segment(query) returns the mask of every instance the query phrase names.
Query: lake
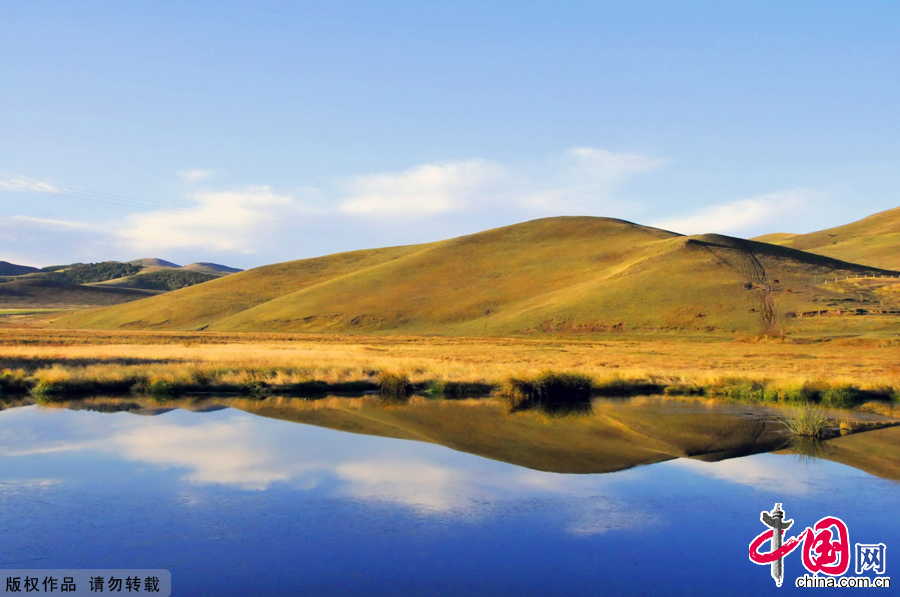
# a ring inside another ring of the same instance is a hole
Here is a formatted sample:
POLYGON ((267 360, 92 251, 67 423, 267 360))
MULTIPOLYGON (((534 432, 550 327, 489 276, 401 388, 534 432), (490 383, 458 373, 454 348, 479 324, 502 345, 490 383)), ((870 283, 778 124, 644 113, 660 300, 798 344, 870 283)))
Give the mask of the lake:
MULTIPOLYGON (((828 515, 839 516, 849 527, 851 543, 886 543, 891 554, 900 535, 900 427, 854 433, 827 442, 814 455, 791 453, 773 409, 644 399, 595 401, 593 414, 559 417, 530 413, 508 414, 488 400, 430 401, 393 405, 366 398, 319 400, 216 400, 163 404, 147 400, 92 400, 60 406, 13 405, 0 413, 0 568, 149 568, 171 570, 174 595, 585 595, 590 594, 747 595, 776 589, 768 568, 748 561, 748 543, 765 529, 759 515, 779 501, 795 523, 790 536, 828 515)), ((794 579, 804 573, 799 550, 786 557, 783 593, 795 592, 794 579)))

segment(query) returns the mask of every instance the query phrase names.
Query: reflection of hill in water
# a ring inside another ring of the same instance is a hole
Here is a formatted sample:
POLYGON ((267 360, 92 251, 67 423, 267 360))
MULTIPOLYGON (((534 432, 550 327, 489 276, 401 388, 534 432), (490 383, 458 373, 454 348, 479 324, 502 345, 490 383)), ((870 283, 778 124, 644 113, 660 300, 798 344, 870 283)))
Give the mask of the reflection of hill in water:
POLYGON ((844 464, 864 471, 876 476, 900 481, 900 427, 890 427, 843 436, 825 442, 825 448, 820 457, 832 461, 844 464))
MULTIPOLYGON (((387 403, 375 397, 353 398, 332 397, 319 400, 272 398, 266 400, 236 399, 185 400, 160 402, 148 399, 95 399, 58 404, 67 408, 150 415, 164 414, 175 407, 203 413, 230 407, 260 416, 354 433, 434 443, 464 452, 536 470, 559 473, 606 473, 683 457, 710 462, 777 450, 791 451, 782 425, 769 409, 730 405, 627 400, 594 401, 593 413, 558 418, 535 412, 508 413, 492 400, 437 401, 413 398, 408 404, 387 403)), ((814 454, 801 450, 804 455, 838 462, 883 478, 900 480, 900 426, 861 432, 829 440, 814 454)))
POLYGON ((382 406, 373 400, 354 400, 329 399, 313 403, 296 400, 236 401, 231 406, 259 415, 357 433, 429 442, 446 446, 456 450, 537 470, 560 473, 597 473, 610 472, 686 456, 711 461, 775 450, 785 444, 778 422, 736 415, 697 405, 681 405, 677 408, 662 408, 658 405, 628 405, 597 402, 593 413, 577 416, 553 417, 533 412, 507 413, 499 406, 488 401, 424 401, 402 406, 382 406))

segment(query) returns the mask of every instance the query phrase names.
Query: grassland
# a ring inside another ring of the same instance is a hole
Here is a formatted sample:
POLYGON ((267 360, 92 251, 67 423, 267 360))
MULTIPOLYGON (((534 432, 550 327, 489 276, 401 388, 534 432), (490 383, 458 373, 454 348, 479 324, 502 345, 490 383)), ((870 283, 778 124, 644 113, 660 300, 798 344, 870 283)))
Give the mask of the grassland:
POLYGON ((279 332, 477 336, 600 334, 623 332, 750 334, 800 334, 826 317, 836 329, 870 325, 887 334, 900 334, 900 292, 849 294, 834 281, 878 279, 883 287, 900 287, 900 273, 852 264, 784 247, 716 235, 686 236, 608 218, 564 217, 539 220, 430 244, 353 252, 262 267, 128 305, 116 306, 60 318, 53 325, 64 328, 171 330, 203 330, 223 332, 279 332))
POLYGON ((590 378, 594 395, 660 394, 713 396, 725 400, 798 404, 817 400, 829 406, 844 407, 872 399, 872 407, 891 415, 900 385, 900 363, 896 358, 898 341, 853 339, 801 344, 766 337, 739 341, 701 337, 664 340, 649 337, 621 336, 600 341, 563 338, 470 338, 276 335, 45 330, 12 327, 0 330, 0 385, 9 394, 32 392, 49 399, 98 393, 171 394, 197 392, 233 392, 251 394, 303 394, 376 389, 385 374, 403 377, 419 391, 452 388, 447 395, 456 395, 459 388, 474 387, 497 391, 512 378, 530 380, 549 370, 590 378))

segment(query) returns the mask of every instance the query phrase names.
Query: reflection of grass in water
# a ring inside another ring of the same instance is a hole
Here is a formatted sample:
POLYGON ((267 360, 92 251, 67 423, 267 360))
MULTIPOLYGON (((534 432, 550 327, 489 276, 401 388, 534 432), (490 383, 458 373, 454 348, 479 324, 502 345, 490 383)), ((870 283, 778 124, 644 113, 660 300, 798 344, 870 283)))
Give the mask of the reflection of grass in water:
POLYGON ((817 437, 795 435, 789 440, 788 445, 789 449, 796 455, 801 462, 811 463, 813 461, 826 458, 831 451, 825 442, 817 437))

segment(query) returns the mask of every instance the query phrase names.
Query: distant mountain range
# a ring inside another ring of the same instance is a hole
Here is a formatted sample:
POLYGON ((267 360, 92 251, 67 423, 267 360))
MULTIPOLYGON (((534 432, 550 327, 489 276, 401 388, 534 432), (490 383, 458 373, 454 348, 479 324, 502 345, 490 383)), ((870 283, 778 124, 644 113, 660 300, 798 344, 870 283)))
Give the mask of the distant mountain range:
POLYGON ((181 269, 219 275, 237 273, 244 270, 210 262, 197 262, 182 266, 176 264, 159 258, 144 258, 130 261, 128 263, 141 266, 145 268, 164 268, 181 269))
POLYGON ((0 276, 17 276, 40 271, 38 268, 27 266, 13 264, 5 261, 0 261, 0 276))
POLYGON ((589 334, 627 332, 682 333, 724 332, 741 334, 776 333, 786 330, 836 333, 859 329, 900 330, 900 273, 872 265, 872 254, 861 247, 878 247, 884 256, 895 255, 900 246, 890 226, 895 209, 843 228, 857 230, 842 237, 863 265, 825 255, 836 245, 818 245, 807 251, 785 246, 796 236, 778 235, 776 244, 712 234, 689 236, 615 219, 587 217, 547 218, 428 244, 358 251, 265 266, 134 303, 73 315, 56 322, 65 327, 274 332, 482 335, 542 334, 589 334), (866 233, 871 238, 867 244, 859 238, 866 233))
POLYGON ((0 262, 0 309, 57 308, 79 308, 103 306, 128 302, 153 295, 199 284, 242 270, 212 263, 194 263, 183 267, 158 258, 144 258, 125 263, 112 261, 96 263, 77 263, 39 268, 0 262))

